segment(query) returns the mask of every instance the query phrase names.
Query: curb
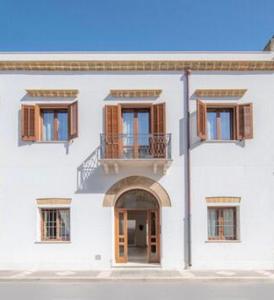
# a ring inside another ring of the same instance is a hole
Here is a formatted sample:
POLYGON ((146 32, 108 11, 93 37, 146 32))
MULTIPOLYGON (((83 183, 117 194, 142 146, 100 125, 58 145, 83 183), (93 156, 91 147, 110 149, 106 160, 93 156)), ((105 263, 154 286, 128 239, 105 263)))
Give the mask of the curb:
POLYGON ((181 276, 175 277, 116 277, 118 278, 112 277, 84 277, 86 276, 80 277, 50 277, 52 276, 46 277, 18 277, 12 277, 14 278, 6 277, 0 277, 0 282, 21 282, 42 281, 40 282, 47 281, 78 281, 103 282, 107 282, 130 281, 178 281, 193 281, 198 280, 203 281, 220 280, 244 280, 242 281, 251 280, 269 280, 274 281, 274 276, 265 277, 255 276, 224 276, 226 277, 211 276, 205 277, 201 276, 193 277, 179 277, 181 276))

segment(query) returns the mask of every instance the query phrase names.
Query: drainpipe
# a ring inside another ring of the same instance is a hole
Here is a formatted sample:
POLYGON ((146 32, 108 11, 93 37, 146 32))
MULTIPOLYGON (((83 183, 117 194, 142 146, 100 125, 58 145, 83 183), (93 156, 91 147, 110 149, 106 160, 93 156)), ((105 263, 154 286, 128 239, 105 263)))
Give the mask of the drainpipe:
POLYGON ((186 143, 185 162, 185 166, 186 190, 185 194, 186 198, 185 205, 186 203, 185 214, 187 230, 185 231, 187 235, 187 268, 192 267, 192 251, 191 242, 192 244, 191 237, 191 163, 190 146, 191 148, 190 141, 190 126, 189 97, 189 78, 191 73, 191 69, 186 69, 184 74, 185 76, 185 106, 184 104, 185 112, 185 116, 186 122, 185 120, 186 128, 185 132, 186 134, 186 143))

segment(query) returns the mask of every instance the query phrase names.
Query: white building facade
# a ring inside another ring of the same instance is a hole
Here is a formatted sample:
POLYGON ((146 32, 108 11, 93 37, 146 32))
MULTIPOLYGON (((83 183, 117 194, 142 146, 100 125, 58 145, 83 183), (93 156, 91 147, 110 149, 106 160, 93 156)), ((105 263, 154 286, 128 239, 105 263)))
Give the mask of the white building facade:
POLYGON ((0 58, 0 133, 2 143, 0 163, 0 269, 23 269, 27 268, 88 270, 93 269, 108 269, 121 266, 158 266, 164 269, 183 269, 190 266, 195 269, 223 268, 270 269, 274 268, 274 230, 272 224, 274 213, 274 203, 272 199, 274 192, 274 166, 272 128, 274 108, 274 55, 273 51, 244 53, 238 52, 224 53, 27 53, 1 53, 0 58))

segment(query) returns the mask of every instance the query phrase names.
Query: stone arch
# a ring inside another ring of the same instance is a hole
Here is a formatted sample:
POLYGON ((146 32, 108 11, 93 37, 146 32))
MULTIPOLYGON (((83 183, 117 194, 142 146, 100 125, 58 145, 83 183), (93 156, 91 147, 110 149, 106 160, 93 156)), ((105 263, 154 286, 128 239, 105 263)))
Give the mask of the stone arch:
POLYGON ((171 202, 169 196, 165 189, 157 182, 150 178, 141 176, 131 176, 122 179, 110 187, 110 189, 106 192, 103 203, 103 207, 111 207, 115 206, 116 201, 122 194, 128 191, 135 189, 142 189, 147 191, 154 195, 158 202, 160 207, 171 207, 171 202))

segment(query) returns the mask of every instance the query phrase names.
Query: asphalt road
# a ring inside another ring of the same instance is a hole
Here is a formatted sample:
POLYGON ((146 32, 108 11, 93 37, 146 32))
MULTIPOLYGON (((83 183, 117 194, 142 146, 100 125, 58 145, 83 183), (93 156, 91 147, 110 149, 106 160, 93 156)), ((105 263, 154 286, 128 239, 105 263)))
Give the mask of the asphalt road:
POLYGON ((145 281, 129 282, 47 282, 36 281, 32 282, 0 282, 0 299, 4 300, 99 300, 103 299, 110 300, 129 300, 134 299, 155 300, 170 299, 174 300, 178 299, 183 300, 251 300, 255 299, 274 300, 274 281, 270 280, 250 281, 235 281, 221 280, 216 281, 186 280, 178 282, 164 282, 160 281, 154 282, 145 281))

